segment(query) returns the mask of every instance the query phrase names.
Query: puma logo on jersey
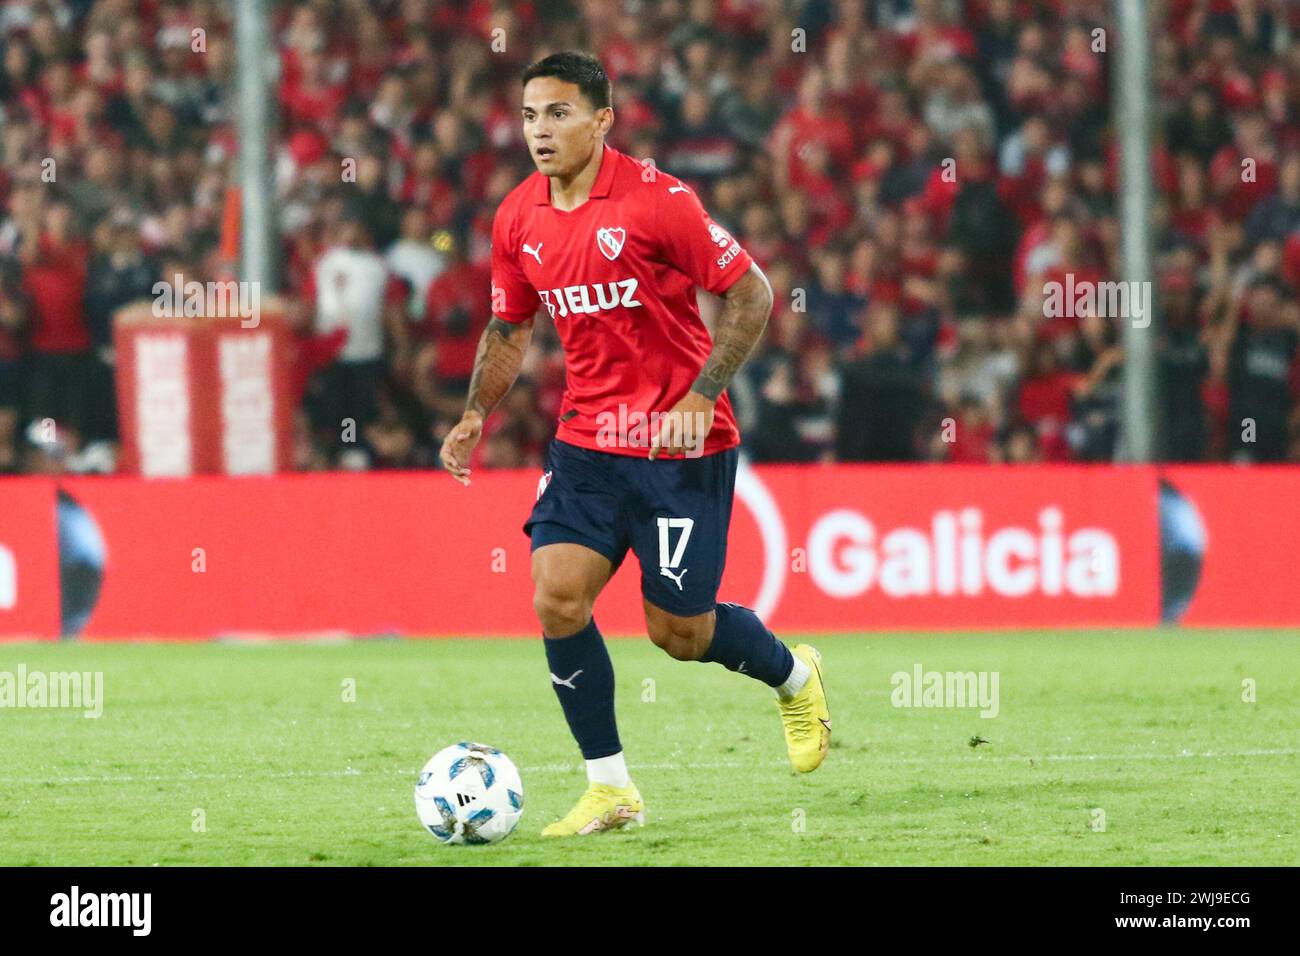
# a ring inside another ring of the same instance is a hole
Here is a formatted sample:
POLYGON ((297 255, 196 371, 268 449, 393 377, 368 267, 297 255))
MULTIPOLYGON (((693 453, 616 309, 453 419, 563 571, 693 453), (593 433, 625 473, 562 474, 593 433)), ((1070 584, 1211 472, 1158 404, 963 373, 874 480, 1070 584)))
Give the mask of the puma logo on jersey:
POLYGON ((681 579, 689 569, 683 568, 678 574, 674 575, 672 571, 666 567, 661 567, 661 576, 665 576, 673 580, 677 585, 680 591, 684 590, 681 579))
POLYGON ((527 254, 533 255, 538 264, 542 264, 540 257, 540 250, 544 243, 538 243, 536 247, 532 247, 525 242, 522 246, 523 251, 527 254))
POLYGON ((643 306, 636 296, 639 280, 632 278, 623 280, 590 285, 576 285, 557 289, 537 290, 553 320, 558 312, 560 317, 566 317, 571 314, 592 314, 618 307, 630 308, 643 306))
POLYGON ((553 673, 549 674, 552 680, 554 685, 567 687, 576 690, 576 688, 572 682, 584 671, 579 669, 567 678, 562 680, 553 673))
POLYGON ((685 192, 689 193, 690 191, 684 184, 678 184, 670 187, 667 191, 671 194, 679 192, 685 192))

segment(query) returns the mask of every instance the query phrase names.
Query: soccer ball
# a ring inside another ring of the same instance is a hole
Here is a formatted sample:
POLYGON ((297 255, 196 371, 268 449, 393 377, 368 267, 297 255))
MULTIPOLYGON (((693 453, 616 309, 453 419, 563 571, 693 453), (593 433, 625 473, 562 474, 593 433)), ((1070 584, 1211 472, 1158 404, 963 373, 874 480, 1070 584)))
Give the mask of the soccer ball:
POLYGON ((523 813, 523 789, 519 773, 512 761, 500 750, 478 743, 461 742, 443 749, 431 758, 420 773, 414 793, 417 813, 422 823, 439 842, 446 844, 485 844, 502 841, 513 831, 523 813))

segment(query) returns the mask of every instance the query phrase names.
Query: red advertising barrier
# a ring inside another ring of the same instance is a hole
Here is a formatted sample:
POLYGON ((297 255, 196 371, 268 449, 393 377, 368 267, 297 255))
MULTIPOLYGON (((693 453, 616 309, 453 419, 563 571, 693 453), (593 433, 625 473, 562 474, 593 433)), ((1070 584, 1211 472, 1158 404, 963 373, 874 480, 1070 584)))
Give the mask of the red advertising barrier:
MULTIPOLYGON (((1073 467, 790 466, 741 467, 721 598, 755 606, 778 632, 902 629, 1151 626, 1163 620, 1214 626, 1300 626, 1300 597, 1287 546, 1300 532, 1300 469, 1073 467)), ((520 530, 538 490, 535 472, 479 472, 469 489, 433 472, 155 480, 120 478, 61 478, 56 539, 55 479, 0 480, 0 635, 76 632, 87 638, 200 638, 223 634, 328 632, 474 636, 534 634, 528 542, 520 530), (59 554, 64 568, 60 618, 59 554)), ((631 554, 596 607, 603 632, 643 634, 638 565, 631 554)))
POLYGON ((479 476, 467 490, 442 473, 300 475, 240 479, 201 477, 182 482, 92 478, 66 481, 63 487, 99 521, 110 550, 101 595, 86 636, 151 635, 181 637, 252 631, 453 634, 525 633, 530 631, 529 545, 520 528, 536 488, 535 474, 479 476))
POLYGON ((733 530, 732 558, 754 562, 763 552, 768 598, 749 599, 768 609, 773 627, 786 630, 1133 625, 1151 623, 1158 616, 1159 588, 1154 477, 1142 468, 1032 467, 1028 468, 855 466, 804 468, 786 466, 752 473, 737 484, 743 511, 762 532, 756 535, 743 518, 733 530))
POLYGON ((0 484, 0 636, 51 637, 59 635, 59 563, 56 530, 55 488, 53 482, 37 478, 6 478, 0 484))
POLYGON ((158 477, 184 477, 195 474, 268 475, 291 467, 292 457, 289 332, 278 314, 261 314, 255 326, 245 327, 241 318, 154 317, 148 304, 124 310, 114 324, 118 402, 122 436, 121 463, 122 473, 158 477))
MULTIPOLYGON (((1160 472, 1168 484, 1196 507, 1205 560, 1182 623, 1196 626, 1300 626, 1300 573, 1297 569, 1296 547, 1300 540, 1300 467, 1211 468, 1170 466, 1160 472)), ((1196 538, 1196 527, 1165 529, 1170 533, 1196 538)), ((1194 521, 1191 515, 1183 515, 1186 524, 1194 521)))

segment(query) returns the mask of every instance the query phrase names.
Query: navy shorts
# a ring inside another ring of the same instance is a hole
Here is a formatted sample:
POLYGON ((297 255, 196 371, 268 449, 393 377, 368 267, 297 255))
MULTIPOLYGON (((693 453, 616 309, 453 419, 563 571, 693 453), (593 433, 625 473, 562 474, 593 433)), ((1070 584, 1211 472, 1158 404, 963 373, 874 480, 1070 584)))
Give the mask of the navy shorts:
POLYGON ((674 615, 693 616, 713 610, 723 570, 739 452, 737 447, 695 458, 653 460, 583 448, 555 439, 549 445, 546 471, 539 485, 537 501, 523 531, 531 536, 531 550, 554 543, 578 543, 607 557, 617 570, 630 546, 641 564, 643 596, 652 604, 674 615))

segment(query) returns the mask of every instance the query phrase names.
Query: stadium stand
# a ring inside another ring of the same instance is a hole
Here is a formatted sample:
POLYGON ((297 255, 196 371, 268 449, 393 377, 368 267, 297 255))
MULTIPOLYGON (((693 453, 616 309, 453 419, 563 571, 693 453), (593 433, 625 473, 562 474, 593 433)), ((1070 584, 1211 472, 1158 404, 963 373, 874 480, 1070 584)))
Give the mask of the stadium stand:
MULTIPOLYGON (((518 77, 527 63, 558 48, 586 48, 601 57, 616 84, 613 145, 686 179, 768 273, 778 300, 766 337, 732 391, 749 455, 763 461, 1097 461, 1115 456, 1123 362, 1118 321, 1099 310, 1054 317, 1045 306, 1047 284, 1115 278, 1120 239, 1107 61, 1113 27, 1094 0, 536 0, 520 3, 344 0, 280 5, 275 36, 280 62, 275 167, 283 276, 300 341, 296 463, 301 470, 430 467, 461 406, 477 339, 489 315, 488 244, 496 204, 531 168, 517 120, 518 77), (339 420, 356 417, 359 441, 341 442, 339 420)), ((10 0, 0 7, 0 204, 0 472, 112 470, 115 429, 110 316, 177 272, 200 281, 234 275, 230 224, 237 144, 232 118, 232 25, 227 4, 207 0, 10 0), (32 436, 46 417, 59 424, 56 449, 32 436)), ((1170 460, 1300 461, 1300 6, 1277 0, 1166 0, 1152 68, 1160 109, 1154 209, 1163 453, 1170 460)), ((521 380, 489 424, 478 463, 484 467, 540 466, 564 383, 556 336, 541 322, 521 380)))

